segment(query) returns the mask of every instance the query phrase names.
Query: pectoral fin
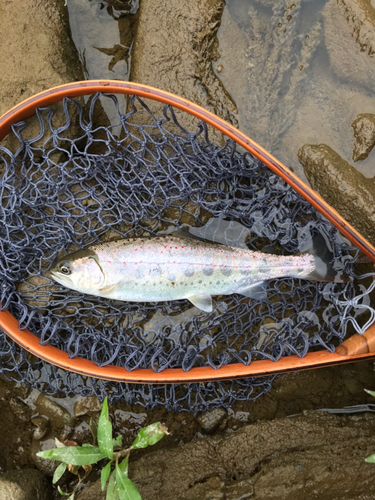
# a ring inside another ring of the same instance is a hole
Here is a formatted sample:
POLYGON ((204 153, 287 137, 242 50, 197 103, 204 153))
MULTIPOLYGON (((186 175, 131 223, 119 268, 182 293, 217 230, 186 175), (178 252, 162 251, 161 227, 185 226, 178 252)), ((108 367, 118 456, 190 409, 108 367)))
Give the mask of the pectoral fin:
POLYGON ((109 285, 100 289, 99 288, 99 292, 103 294, 107 294, 111 292, 117 288, 118 284, 117 283, 113 285, 109 285))
POLYGON ((267 295, 267 294, 264 287, 264 282, 253 283, 252 285, 240 290, 238 290, 238 293, 256 300, 262 301, 266 299, 267 295))
POLYGON ((187 297, 190 302, 197 307, 202 310, 206 312, 212 312, 213 307, 212 304, 212 299, 210 295, 205 295, 201 294, 203 295, 191 295, 187 297))

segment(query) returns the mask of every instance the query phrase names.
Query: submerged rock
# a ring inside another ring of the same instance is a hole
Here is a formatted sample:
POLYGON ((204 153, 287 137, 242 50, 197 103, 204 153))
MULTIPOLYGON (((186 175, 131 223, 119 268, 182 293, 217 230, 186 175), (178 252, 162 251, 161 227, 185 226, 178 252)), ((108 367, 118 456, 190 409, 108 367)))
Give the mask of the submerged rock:
POLYGON ((51 489, 47 480, 39 470, 29 469, 21 469, 23 470, 9 471, 0 475, 0 500, 46 500, 52 497, 51 489))
POLYGON ((305 145, 298 151, 298 158, 304 168, 305 174, 314 190, 315 190, 369 241, 375 244, 375 181, 366 178, 327 145, 321 144, 319 145, 305 145))
POLYGON ((360 114, 357 118, 351 125, 354 131, 354 137, 355 139, 353 151, 353 159, 355 162, 357 161, 366 159, 375 145, 375 115, 371 114, 360 114))
POLYGON ((375 9, 369 0, 329 0, 323 11, 326 47, 329 55, 330 66, 339 77, 351 82, 357 82, 373 92, 375 73, 375 9))
POLYGON ((38 410, 40 416, 44 416, 48 418, 52 426, 56 428, 62 429, 66 427, 73 427, 75 422, 75 418, 70 414, 68 410, 54 401, 50 399, 44 394, 40 394, 35 402, 36 409, 38 410))

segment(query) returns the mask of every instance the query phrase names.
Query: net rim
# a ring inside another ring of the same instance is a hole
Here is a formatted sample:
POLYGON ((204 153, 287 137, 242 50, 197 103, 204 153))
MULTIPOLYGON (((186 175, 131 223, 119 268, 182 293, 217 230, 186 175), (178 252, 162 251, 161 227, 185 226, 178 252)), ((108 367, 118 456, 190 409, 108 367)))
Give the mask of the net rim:
MULTIPOLYGON (((255 142, 226 121, 196 104, 166 91, 138 83, 112 80, 89 80, 65 84, 41 92, 21 102, 0 117, 0 141, 10 132, 12 125, 31 116, 37 108, 54 104, 66 97, 75 97, 94 94, 98 92, 131 95, 151 99, 177 108, 205 121, 225 135, 233 140, 265 164, 310 203, 359 249, 375 263, 375 248, 327 203, 313 190, 285 166, 255 142)), ((6 310, 0 313, 0 326, 9 337, 26 350, 51 364, 82 375, 109 380, 125 382, 159 384, 202 382, 259 376, 333 365, 375 357, 375 353, 358 354, 353 356, 344 356, 326 351, 308 353, 302 358, 296 355, 284 357, 276 362, 269 360, 257 360, 246 366, 240 363, 225 365, 216 370, 211 367, 196 367, 186 372, 179 368, 171 368, 158 373, 151 369, 136 369, 132 371, 113 365, 99 367, 93 362, 79 357, 69 358, 68 354, 50 345, 41 345, 38 337, 27 330, 20 330, 16 319, 6 310)), ((375 326, 369 328, 366 332, 375 331, 375 326)))

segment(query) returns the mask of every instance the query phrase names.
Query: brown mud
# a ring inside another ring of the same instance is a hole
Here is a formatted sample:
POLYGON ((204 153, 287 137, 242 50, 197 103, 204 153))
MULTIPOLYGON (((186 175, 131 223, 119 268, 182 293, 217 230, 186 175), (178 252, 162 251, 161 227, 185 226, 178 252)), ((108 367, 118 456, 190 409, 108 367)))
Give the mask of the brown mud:
MULTIPOLYGON (((354 200, 363 187, 358 177, 351 182, 352 167, 346 162, 353 154, 353 131, 350 125, 360 114, 374 114, 374 29, 375 10, 369 0, 290 1, 284 0, 231 0, 225 6, 221 0, 157 2, 153 0, 141 0, 139 11, 119 15, 98 3, 81 0, 73 4, 95 12, 92 16, 71 12, 73 1, 68 0, 68 11, 62 0, 24 0, 22 9, 15 9, 13 1, 0 0, 0 71, 1 77, 0 114, 31 95, 59 84, 82 79, 84 71, 92 77, 125 79, 129 77, 134 81, 162 88, 196 102, 235 124, 303 177, 296 153, 303 145, 327 143, 325 151, 341 173, 354 200), (74 47, 68 25, 68 13, 82 32, 95 33, 94 18, 106 24, 105 35, 114 37, 90 42, 98 47, 89 54, 74 47), (79 66, 79 55, 86 58, 86 67, 79 66)), ((363 459, 375 451, 375 421, 372 414, 348 417, 302 412, 374 402, 363 390, 375 388, 374 365, 371 361, 281 376, 274 383, 270 392, 253 402, 237 402, 221 416, 216 429, 201 428, 202 418, 186 412, 174 413, 161 408, 147 412, 139 406, 120 403, 111 407, 111 416, 116 433, 123 434, 126 446, 144 425, 161 420, 172 432, 155 447, 135 454, 129 474, 137 483, 145 499, 285 499, 336 499, 373 498, 375 469, 363 459)), ((35 459, 35 453, 54 438, 91 442, 90 418, 98 419, 100 407, 96 398, 42 396, 19 384, 0 380, 0 471, 37 467, 49 476, 53 471, 35 459)), ((314 176, 325 179, 324 163, 313 160, 319 152, 306 146, 303 152, 314 176)), ((355 214, 354 227, 364 218, 363 233, 374 239, 365 201, 355 214)), ((332 185, 324 196, 334 204, 344 199, 338 210, 348 210, 344 194, 336 194, 340 186, 332 185)), ((373 151, 356 164, 356 168, 366 177, 372 177, 373 151)), ((116 10, 118 3, 111 1, 109 7, 116 10)), ((63 479, 65 485, 73 482, 71 477, 63 479)), ((96 480, 95 470, 89 480, 96 480)))

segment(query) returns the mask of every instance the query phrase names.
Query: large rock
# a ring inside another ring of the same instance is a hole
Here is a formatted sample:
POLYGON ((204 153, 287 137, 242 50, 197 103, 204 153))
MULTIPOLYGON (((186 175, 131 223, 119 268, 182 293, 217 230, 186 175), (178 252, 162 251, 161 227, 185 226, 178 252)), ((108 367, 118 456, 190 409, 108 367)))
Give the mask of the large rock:
POLYGON ((373 244, 375 243, 375 181, 366 178, 327 145, 321 144, 319 145, 305 145, 298 151, 298 158, 304 167, 304 171, 313 189, 315 190, 351 224, 365 237, 373 244))
POLYGON ((41 472, 33 469, 22 469, 24 470, 10 471, 0 475, 0 500, 49 500, 52 496, 51 490, 48 482, 41 472))
POLYGON ((375 76, 375 9, 370 0, 329 0, 323 11, 325 32, 325 41, 328 52, 330 64, 337 76, 351 82, 357 82, 372 91, 374 86, 375 76))
POLYGON ((0 115, 21 101, 34 94, 54 86, 83 78, 76 51, 70 38, 67 11, 64 0, 23 0, 21 9, 12 1, 0 1, 0 41, 1 45, 0 58, 1 87, 0 102, 0 115))
MULTIPOLYGON (((334 416, 318 412, 308 412, 304 415, 250 425, 233 434, 222 437, 217 436, 198 440, 176 449, 162 450, 145 455, 135 462, 130 461, 130 478, 136 483, 143 500, 202 500, 215 499, 229 500, 250 498, 257 500, 311 500, 315 499, 326 500, 354 500, 374 491, 375 485, 374 467, 363 460, 375 451, 375 422, 372 415, 348 416, 334 416)), ((84 489, 78 500, 96 500, 106 498, 100 491, 100 481, 84 489)))
MULTIPOLYGON (((131 71, 131 80, 166 90, 190 100, 217 114, 221 117, 235 124, 237 123, 235 115, 236 107, 220 80, 215 74, 212 67, 212 61, 218 58, 216 33, 219 27, 224 4, 223 0, 191 0, 187 2, 178 0, 163 2, 156 0, 150 0, 140 3, 138 24, 133 51, 131 71)), ((195 130, 197 121, 185 113, 180 118, 185 126, 195 130)), ((220 140, 221 135, 217 133, 215 139, 220 140)), ((151 102, 152 111, 156 108, 151 102)))

